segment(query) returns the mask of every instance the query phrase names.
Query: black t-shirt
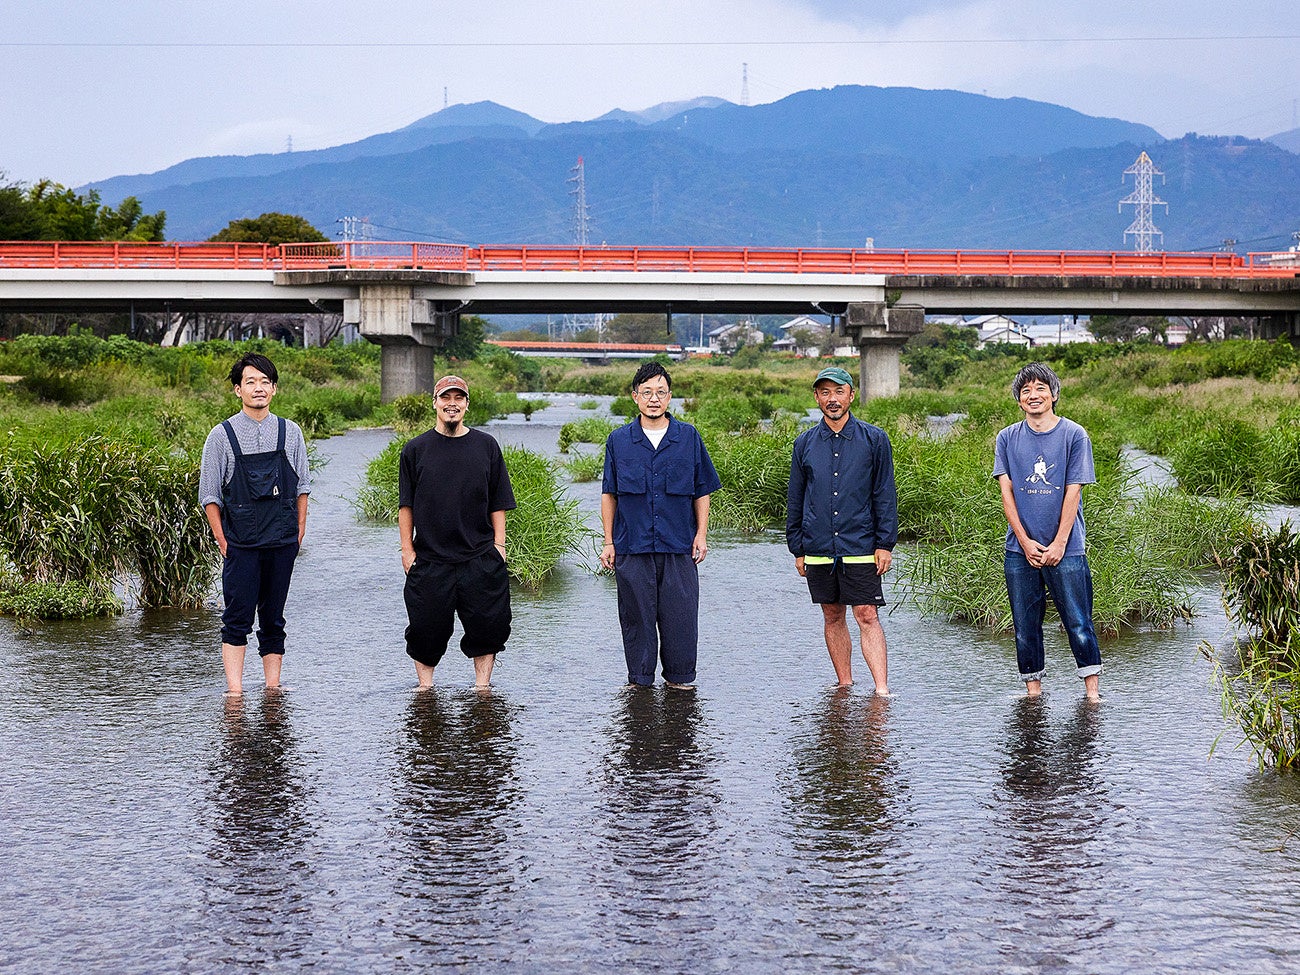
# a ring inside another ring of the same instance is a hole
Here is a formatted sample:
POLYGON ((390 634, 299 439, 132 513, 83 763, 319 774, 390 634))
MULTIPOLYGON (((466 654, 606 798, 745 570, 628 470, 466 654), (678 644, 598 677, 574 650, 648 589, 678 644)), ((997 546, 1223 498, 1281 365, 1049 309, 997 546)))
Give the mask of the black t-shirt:
POLYGON ((516 504, 500 446, 492 436, 472 428, 459 437, 446 437, 432 429, 408 442, 401 452, 399 472, 399 506, 412 509, 415 551, 418 559, 442 562, 460 562, 482 555, 492 548, 494 541, 490 513, 514 509, 516 504))

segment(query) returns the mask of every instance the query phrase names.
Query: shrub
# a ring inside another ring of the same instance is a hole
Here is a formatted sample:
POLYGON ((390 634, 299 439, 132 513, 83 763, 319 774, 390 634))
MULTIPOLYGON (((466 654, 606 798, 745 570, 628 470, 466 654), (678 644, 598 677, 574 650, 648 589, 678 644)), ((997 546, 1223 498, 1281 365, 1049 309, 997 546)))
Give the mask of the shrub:
POLYGON ((121 610, 121 603, 111 594, 77 581, 63 582, 25 583, 19 580, 0 580, 0 614, 14 616, 20 621, 77 619, 117 615, 121 610))

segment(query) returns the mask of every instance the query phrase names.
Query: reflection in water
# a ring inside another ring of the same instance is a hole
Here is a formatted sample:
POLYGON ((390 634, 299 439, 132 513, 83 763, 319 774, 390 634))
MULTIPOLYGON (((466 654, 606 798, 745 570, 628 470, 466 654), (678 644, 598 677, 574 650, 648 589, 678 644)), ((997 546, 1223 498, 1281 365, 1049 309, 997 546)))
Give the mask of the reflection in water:
POLYGON ((1113 808, 1101 773, 1102 759, 1098 743, 1104 709, 1083 699, 1074 703, 1068 721, 1054 733, 1046 698, 1017 698, 1007 724, 1001 774, 1003 785, 1001 821, 1007 844, 996 857, 994 883, 1005 906, 1012 910, 1011 930, 1028 938, 1045 957, 1054 959, 1083 947, 1082 941, 1113 924, 1113 919, 1098 915, 1097 879, 1106 865, 1102 856, 1091 852, 1106 826, 1113 808))
POLYGON ((718 890, 715 839, 718 783, 711 773, 712 754, 700 741, 706 723, 697 693, 658 688, 626 688, 610 727, 601 785, 602 800, 599 811, 600 851, 598 858, 604 868, 598 882, 614 924, 606 936, 631 948, 634 959, 648 946, 672 942, 674 951, 691 951, 692 936, 712 937, 716 921, 703 906, 718 890))
POLYGON ((508 819, 519 799, 517 779, 518 745, 512 728, 513 706, 496 691, 476 691, 459 697, 437 689, 412 694, 399 747, 398 820, 408 848, 405 873, 397 882, 397 894, 409 899, 411 912, 403 914, 401 926, 411 939, 465 952, 463 961, 484 957, 482 949, 499 939, 499 918, 494 911, 513 891, 511 853, 503 842, 509 831, 508 819))
POLYGON ((311 933, 305 924, 294 930, 295 920, 305 920, 313 870, 303 848, 314 831, 307 810, 311 792, 302 776, 289 695, 268 691, 258 703, 245 694, 244 698, 225 698, 221 742, 213 767, 214 842, 208 856, 218 869, 210 876, 209 893, 221 913, 249 923, 234 926, 252 935, 277 939, 279 948, 289 952, 306 943, 311 933))
POLYGON ((792 798, 792 811, 798 824, 797 845, 831 860, 855 862, 879 859, 892 824, 891 811, 896 799, 896 767, 888 746, 889 700, 854 693, 851 687, 836 687, 830 692, 810 731, 798 736, 793 760, 799 777, 792 798))

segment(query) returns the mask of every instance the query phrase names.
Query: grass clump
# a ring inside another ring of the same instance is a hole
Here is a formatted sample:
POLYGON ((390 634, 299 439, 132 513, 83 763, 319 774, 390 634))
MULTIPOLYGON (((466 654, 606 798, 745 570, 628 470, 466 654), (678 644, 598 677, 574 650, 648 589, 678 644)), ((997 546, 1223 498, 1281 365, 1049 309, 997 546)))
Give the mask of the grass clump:
POLYGON ((591 482, 603 477, 605 457, 605 451, 603 445, 599 451, 589 453, 573 451, 563 466, 574 482, 579 483, 591 482))
POLYGON ((1237 724, 1261 768, 1291 769, 1300 767, 1300 538, 1287 521, 1276 529, 1256 527, 1218 558, 1224 606, 1231 623, 1251 636, 1235 645, 1236 668, 1230 669, 1207 643, 1200 647, 1213 666, 1211 682, 1220 690, 1225 720, 1237 724))
POLYGON ((568 453, 571 446, 576 443, 604 444, 610 434, 621 425, 614 420, 602 417, 588 417, 580 420, 568 422, 562 425, 558 439, 558 447, 561 453, 568 453))
POLYGON ((81 604, 90 615, 101 615, 107 602, 117 603, 113 590, 116 579, 137 580, 141 607, 194 607, 200 605, 212 582, 218 556, 204 516, 197 503, 198 458, 100 437, 80 437, 30 448, 9 446, 0 459, 0 548, 17 581, 8 591, 31 594, 24 611, 43 606, 63 617, 69 608, 81 604))

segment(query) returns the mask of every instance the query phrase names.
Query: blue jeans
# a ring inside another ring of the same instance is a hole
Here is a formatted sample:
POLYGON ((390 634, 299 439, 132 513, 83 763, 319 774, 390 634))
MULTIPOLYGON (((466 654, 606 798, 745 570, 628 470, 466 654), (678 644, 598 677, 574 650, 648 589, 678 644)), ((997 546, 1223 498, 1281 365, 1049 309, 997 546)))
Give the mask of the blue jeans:
POLYGON ((1041 680, 1045 672, 1043 625, 1046 609, 1046 594, 1050 593, 1067 633, 1080 678, 1099 674, 1102 669, 1100 650, 1092 621, 1093 595, 1092 579, 1086 555, 1067 556, 1056 566, 1036 568, 1019 552, 1006 551, 1004 571, 1013 616, 1019 673, 1023 682, 1041 680))

